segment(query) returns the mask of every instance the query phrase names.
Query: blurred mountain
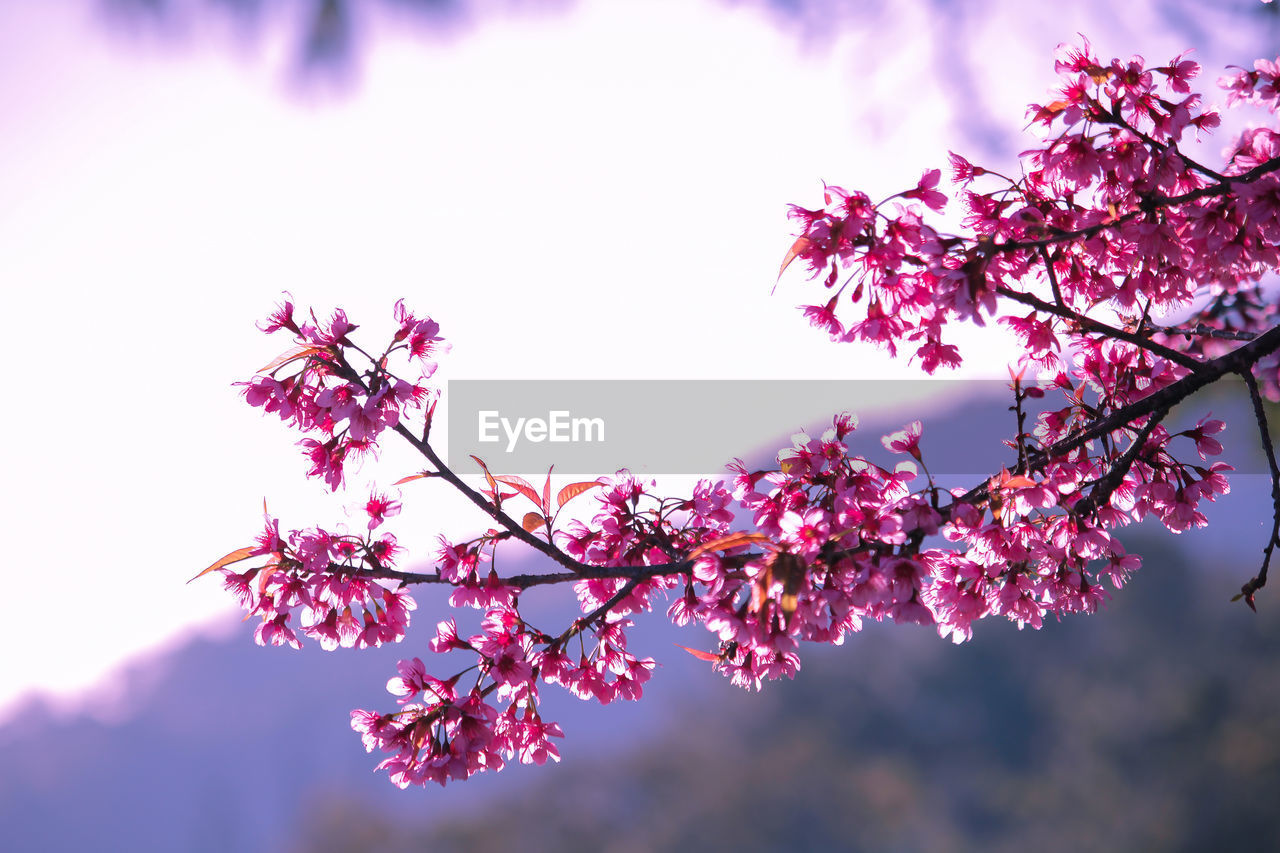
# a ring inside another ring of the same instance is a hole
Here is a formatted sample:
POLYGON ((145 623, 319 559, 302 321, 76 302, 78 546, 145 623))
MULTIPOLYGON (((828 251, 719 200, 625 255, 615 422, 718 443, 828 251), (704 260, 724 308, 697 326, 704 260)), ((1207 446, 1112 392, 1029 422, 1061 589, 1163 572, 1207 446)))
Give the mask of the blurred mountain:
MULTIPOLYGON (((311 642, 300 651, 255 646, 249 628, 238 628, 222 639, 203 637, 151 657, 118 674, 107 708, 95 709, 92 698, 71 713, 37 697, 12 710, 0 733, 0 849, 8 851, 207 851, 217 853, 287 850, 309 806, 321 801, 358 799, 385 814, 419 818, 464 811, 535 778, 538 768, 517 768, 446 789, 399 791, 373 769, 379 757, 367 755, 349 723, 352 708, 393 709, 396 703, 384 688, 399 658, 431 655, 425 644, 431 627, 418 625, 401 645, 361 651, 342 650, 326 653, 311 642)), ((603 709, 564 695, 549 697, 548 710, 574 738, 566 754, 581 757, 617 750, 614 743, 659 728, 668 719, 662 712, 693 668, 691 658, 666 669, 667 681, 650 691, 653 702, 621 703, 603 709)), ((654 645, 648 654, 666 654, 654 645)))
POLYGON ((377 694, 378 656, 384 672, 395 664, 384 654, 323 656, 315 647, 296 654, 256 647, 244 631, 227 640, 198 639, 120 677, 142 686, 142 695, 132 696, 133 713, 114 713, 125 718, 114 723, 97 719, 90 709, 62 716, 40 699, 31 699, 0 732, 0 833, 6 849, 27 851, 126 850, 252 851, 278 849, 306 787, 339 778, 358 789, 370 766, 345 722, 351 708, 377 694))

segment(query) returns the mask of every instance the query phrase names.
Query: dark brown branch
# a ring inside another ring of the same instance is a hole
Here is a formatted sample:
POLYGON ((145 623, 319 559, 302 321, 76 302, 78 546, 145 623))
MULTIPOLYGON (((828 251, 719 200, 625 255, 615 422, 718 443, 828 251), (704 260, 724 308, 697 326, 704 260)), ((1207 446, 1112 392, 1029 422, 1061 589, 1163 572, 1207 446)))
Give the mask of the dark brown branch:
POLYGON ((1076 503, 1072 510, 1081 515, 1091 514, 1097 507, 1105 503, 1123 480, 1154 429, 1168 415, 1169 409, 1163 408, 1156 411, 1147 421, 1123 456, 1115 462, 1107 473, 1097 481, 1089 495, 1076 503))
POLYGON ((1061 292, 1056 273, 1046 247, 1040 247, 1040 254, 1046 270, 1047 277, 1051 287, 1051 291, 1054 297, 1054 304, 1064 309, 1067 308, 1066 304, 1061 292))
MULTIPOLYGON (((521 541, 552 559, 578 576, 591 576, 590 567, 575 560, 550 542, 539 539, 479 493, 472 489, 440 459, 425 438, 418 438, 402 423, 398 423, 393 429, 407 441, 436 467, 435 475, 447 481, 505 529, 509 535, 521 541)), ((371 390, 362 377, 339 352, 332 364, 333 369, 342 378, 355 384, 367 393, 371 390)))
POLYGON ((1280 473, 1271 439, 1266 415, 1256 380, 1249 369, 1240 371, 1248 387, 1262 443, 1269 465, 1272 487, 1273 513, 1273 525, 1269 539, 1264 551, 1264 559, 1259 573, 1242 586, 1241 595, 1249 607, 1255 611, 1254 594, 1266 584, 1269 565, 1275 548, 1280 542, 1280 473))
POLYGON ((1170 409, 1178 403, 1227 374, 1249 370, 1258 360, 1280 348, 1280 325, 1258 336, 1253 341, 1211 361, 1199 363, 1188 376, 1161 389, 1136 402, 1114 412, 1080 433, 1032 455, 1032 463, 1037 467, 1043 466, 1050 458, 1062 456, 1088 442, 1160 409, 1170 409))
MULTIPOLYGON (((562 573, 521 574, 499 579, 503 585, 525 589, 534 586, 572 581, 583 580, 583 575, 573 572, 560 572, 562 573)), ((442 584, 451 585, 451 583, 438 575, 431 575, 400 571, 386 568, 368 571, 368 576, 375 578, 398 580, 406 584, 442 584)), ((344 567, 331 566, 330 570, 343 571, 344 567)))
POLYGON ((1193 328, 1164 327, 1148 324, 1147 328, 1171 336, 1181 335, 1186 337, 1199 336, 1226 340, 1243 341, 1249 341, 1257 336, 1253 333, 1232 331, 1210 327, 1203 323, 1199 323, 1193 328))
MULTIPOLYGON (((1248 371, 1258 360, 1280 348, 1280 325, 1258 336, 1250 342, 1212 361, 1200 362, 1192 373, 1136 402, 1117 410, 1107 417, 1099 419, 1076 434, 1040 451, 1033 451, 1028 458, 1028 472, 1046 467, 1050 460, 1061 457, 1091 441, 1130 424, 1137 419, 1161 410, 1170 410, 1178 403, 1227 374, 1248 371)), ((951 505, 940 510, 944 520, 950 517, 950 508, 960 503, 974 503, 987 494, 989 486, 985 481, 955 500, 951 505)))
POLYGON ((1106 229, 1129 222, 1161 207, 1171 207, 1204 198, 1225 195, 1233 191, 1234 185, 1250 183, 1267 174, 1280 170, 1280 156, 1259 165, 1240 175, 1224 177, 1222 181, 1175 196, 1155 195, 1144 197, 1138 208, 1113 219, 1071 231, 1064 231, 1049 237, 1033 240, 1010 241, 994 244, 990 248, 991 252, 998 253, 1041 248, 1093 236, 1106 229))
POLYGON ((393 429, 435 466, 437 476, 449 483, 500 525, 512 536, 547 556, 579 576, 592 576, 592 567, 576 560, 549 542, 535 536, 478 492, 469 486, 443 462, 430 445, 416 436, 401 423, 393 429))
POLYGON ((1193 357, 1177 351, 1136 334, 1109 325, 1077 313, 1065 307, 1047 302, 1031 294, 1013 290, 1001 284, 996 290, 997 294, 1045 312, 1061 317, 1077 324, 1081 329, 1126 341, 1183 366, 1195 370, 1204 363, 1193 357))

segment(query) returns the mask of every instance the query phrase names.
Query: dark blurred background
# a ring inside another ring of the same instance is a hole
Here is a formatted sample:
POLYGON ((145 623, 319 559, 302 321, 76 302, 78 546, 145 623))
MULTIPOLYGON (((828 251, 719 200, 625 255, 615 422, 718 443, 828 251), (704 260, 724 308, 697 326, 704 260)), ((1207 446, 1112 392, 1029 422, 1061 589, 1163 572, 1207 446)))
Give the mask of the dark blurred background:
MULTIPOLYGON (((749 10, 763 16, 814 52, 827 49, 845 33, 885 31, 907 5, 919 11, 919 31, 911 39, 930 42, 935 82, 954 99, 957 108, 956 142, 979 154, 1008 153, 1008 118, 992 106, 973 66, 998 62, 977 37, 988 32, 1007 32, 1011 38, 1056 23, 1062 41, 1075 38, 1078 21, 1108 20, 1109 35, 1118 43, 1139 45, 1152 27, 1178 32, 1203 55, 1226 45, 1259 41, 1277 43, 1280 21, 1278 6, 1253 0, 1140 0, 1118 8, 1115 3, 1085 0, 1067 5, 1014 3, 1003 0, 921 0, 910 5, 884 0, 689 0, 749 10)), ((107 25, 135 38, 200 39, 199 33, 229 25, 241 41, 253 42, 283 34, 294 81, 305 84, 350 82, 359 72, 362 53, 377 49, 379 31, 409 29, 423 36, 425 50, 434 42, 465 38, 468 32, 492 22, 569 13, 581 5, 580 0, 98 0, 107 25)), ((714 40, 708 40, 707 51, 715 51, 714 40)))

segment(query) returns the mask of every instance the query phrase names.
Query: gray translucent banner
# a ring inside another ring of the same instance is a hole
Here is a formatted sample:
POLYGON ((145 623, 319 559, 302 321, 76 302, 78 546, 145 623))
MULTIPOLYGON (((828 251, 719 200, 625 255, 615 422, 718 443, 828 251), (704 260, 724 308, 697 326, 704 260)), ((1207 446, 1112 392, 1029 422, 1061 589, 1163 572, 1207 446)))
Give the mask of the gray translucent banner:
MULTIPOLYGON (((848 441, 851 451, 889 468, 907 457, 888 453, 879 438, 918 418, 925 424, 920 444, 928 470, 935 476, 965 475, 986 476, 1016 461, 1006 444, 1017 429, 1008 382, 975 380, 809 380, 675 381, 541 380, 450 380, 445 397, 448 431, 445 460, 458 471, 473 471, 472 454, 483 460, 494 473, 530 475, 544 473, 554 464, 556 474, 591 477, 627 468, 638 474, 722 477, 728 460, 739 456, 753 465, 767 465, 801 430, 818 437, 839 411, 859 415, 859 428, 848 441)), ((1253 445, 1249 413, 1219 398, 1184 404, 1165 425, 1172 431, 1190 426, 1211 409, 1228 421, 1229 431, 1217 436, 1225 446, 1253 445)), ((1033 428, 1035 411, 1065 407, 1061 392, 1050 390, 1042 401, 1027 400, 1026 430, 1033 428)), ((1261 473, 1261 457, 1222 455, 1242 473, 1261 473)), ((1200 462, 1190 439, 1175 439, 1174 452, 1185 462, 1200 462)))
MULTIPOLYGON (((628 468, 637 474, 721 477, 729 460, 739 456, 754 465, 765 465, 802 429, 819 436, 836 412, 848 411, 859 416, 860 427, 848 442, 852 452, 890 468, 905 457, 887 453, 879 438, 918 418, 925 424, 921 442, 925 463, 933 475, 987 475, 1016 460, 1005 443, 1017 429, 1008 382, 972 380, 881 381, 771 380, 761 381, 451 380, 445 396, 448 430, 445 458, 455 470, 472 471, 471 454, 481 458, 496 473, 543 474, 554 464, 557 474, 590 477, 628 468)), ((1234 452, 1239 445, 1254 446, 1250 413, 1218 396, 1186 403, 1166 423, 1171 432, 1190 426, 1211 409, 1230 424, 1228 431, 1217 436, 1229 450, 1222 458, 1243 473, 1262 473, 1261 457, 1234 452)), ((1059 392, 1050 390, 1043 401, 1028 400, 1027 430, 1033 427, 1035 411, 1066 406, 1059 392)), ((1176 439, 1173 448, 1181 460, 1200 462, 1190 440, 1176 439)))

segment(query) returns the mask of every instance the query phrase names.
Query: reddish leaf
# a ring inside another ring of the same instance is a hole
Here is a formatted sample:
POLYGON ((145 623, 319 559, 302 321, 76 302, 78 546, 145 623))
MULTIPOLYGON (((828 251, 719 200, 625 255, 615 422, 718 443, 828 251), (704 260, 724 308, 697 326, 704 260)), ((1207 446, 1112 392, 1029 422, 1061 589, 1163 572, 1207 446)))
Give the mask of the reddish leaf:
MULTIPOLYGON (((258 575, 258 589, 259 597, 264 595, 268 584, 275 572, 269 570, 267 571, 261 571, 258 575)), ((267 566, 260 567, 263 569, 274 568, 274 563, 267 566)), ((264 619, 268 618, 264 612, 264 619)))
POLYGON ((521 477, 513 475, 498 475, 494 479, 517 489, 519 493, 529 498, 533 503, 541 508, 539 497, 533 486, 521 477))
MULTIPOLYGON (((796 239, 786 254, 779 270, 778 277, 779 281, 781 276, 793 261, 797 257, 805 251, 812 245, 812 241, 805 237, 801 236, 796 239)), ((775 291, 777 282, 775 280, 775 291)))
POLYGON ((524 517, 522 521, 522 527, 528 532, 532 533, 541 527, 546 526, 547 522, 544 516, 535 512, 528 512, 524 517))
POLYGON ((689 553, 688 559, 693 560, 710 551, 725 550, 743 545, 770 541, 768 536, 760 533, 738 532, 702 544, 689 553))
POLYGON ((595 481, 577 482, 569 484, 560 489, 556 498, 557 506, 562 507, 568 502, 574 498, 597 486, 602 485, 600 481, 595 481))
POLYGON ((1036 485, 1034 480, 1024 475, 1019 475, 1010 478, 1004 485, 1007 488, 1023 488, 1032 487, 1036 485))
POLYGON ((1000 474, 990 479, 991 487, 1001 490, 1032 487, 1036 485, 1035 481, 1024 475, 1012 475, 1007 468, 1002 468, 1000 474))
POLYGON ((497 485, 495 479, 483 461, 478 457, 472 454, 471 457, 482 469, 491 491, 495 494, 497 493, 497 485))
POLYGON ((425 440, 429 439, 435 412, 439 400, 437 399, 431 402, 425 413, 425 419, 423 436, 425 440))
POLYGON ((720 661, 720 655, 713 653, 695 649, 679 644, 673 644, 683 649, 698 659, 714 663, 720 661))
POLYGON ((326 348, 321 346, 299 345, 282 354, 265 366, 256 372, 261 373, 270 373, 282 366, 296 359, 303 358, 326 351, 326 348))
POLYGON ((549 468, 547 477, 543 487, 542 500, 540 506, 545 515, 550 513, 550 497, 551 475, 554 465, 549 468))
POLYGON ((1033 104, 1037 111, 1031 120, 1033 122, 1048 122, 1068 107, 1066 100, 1059 100, 1046 105, 1033 104))
POLYGON ((249 546, 232 551, 218 560, 189 580, 188 583, 209 573, 222 568, 230 564, 244 560, 252 556, 257 547, 249 546))
POLYGON ((440 476, 438 472, 429 472, 425 471, 419 473, 401 478, 392 484, 396 486, 419 479, 440 476))

